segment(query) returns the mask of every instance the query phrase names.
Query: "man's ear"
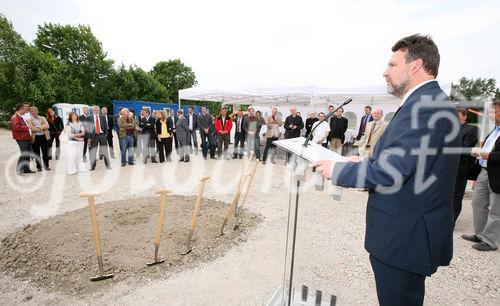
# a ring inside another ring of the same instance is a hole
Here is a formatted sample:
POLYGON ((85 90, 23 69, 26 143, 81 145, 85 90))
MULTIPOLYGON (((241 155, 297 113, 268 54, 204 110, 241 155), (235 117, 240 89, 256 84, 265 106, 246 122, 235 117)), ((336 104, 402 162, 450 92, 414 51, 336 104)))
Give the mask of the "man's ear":
POLYGON ((410 72, 413 74, 415 74, 423 69, 423 60, 421 59, 415 59, 410 65, 410 72))

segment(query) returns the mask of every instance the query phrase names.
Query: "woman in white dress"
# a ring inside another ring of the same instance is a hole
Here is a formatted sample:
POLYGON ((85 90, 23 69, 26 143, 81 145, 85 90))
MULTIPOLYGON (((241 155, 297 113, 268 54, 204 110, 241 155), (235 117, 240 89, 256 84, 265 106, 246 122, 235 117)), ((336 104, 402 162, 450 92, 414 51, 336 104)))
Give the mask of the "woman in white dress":
POLYGON ((79 120, 77 115, 74 111, 69 114, 68 123, 66 128, 66 132, 68 139, 67 162, 67 173, 70 175, 76 174, 78 170, 81 172, 85 171, 83 164, 83 157, 82 153, 83 151, 85 131, 83 125, 79 120))

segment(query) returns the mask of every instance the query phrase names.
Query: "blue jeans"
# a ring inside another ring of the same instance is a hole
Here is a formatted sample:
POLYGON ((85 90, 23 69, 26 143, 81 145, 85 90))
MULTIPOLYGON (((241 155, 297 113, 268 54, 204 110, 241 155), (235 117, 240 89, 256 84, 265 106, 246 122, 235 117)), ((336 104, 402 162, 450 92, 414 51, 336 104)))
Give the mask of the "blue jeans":
POLYGON ((121 163, 125 165, 127 158, 127 150, 128 152, 128 163, 131 164, 133 163, 134 153, 134 139, 133 135, 127 135, 124 137, 119 139, 121 155, 121 163))
POLYGON ((210 156, 213 158, 215 155, 215 148, 214 139, 210 132, 209 133, 205 133, 203 129, 200 128, 200 135, 202 143, 201 145, 203 157, 207 157, 208 152, 210 149, 210 156))
POLYGON ((260 160, 260 136, 258 135, 252 135, 254 136, 249 135, 247 138, 247 154, 249 154, 252 150, 252 148, 255 153, 255 157, 260 160))

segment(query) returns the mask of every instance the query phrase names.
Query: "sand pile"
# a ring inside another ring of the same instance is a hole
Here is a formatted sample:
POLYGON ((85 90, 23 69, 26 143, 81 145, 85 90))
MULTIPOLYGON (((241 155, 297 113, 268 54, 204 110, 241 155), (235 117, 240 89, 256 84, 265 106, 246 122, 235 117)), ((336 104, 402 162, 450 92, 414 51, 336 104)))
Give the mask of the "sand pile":
POLYGON ((194 251, 185 256, 179 255, 185 248, 195 197, 177 196, 167 196, 165 212, 165 222, 160 249, 160 258, 166 259, 165 263, 151 267, 146 267, 145 263, 153 261, 154 247, 153 243, 159 206, 159 198, 143 198, 97 204, 97 215, 102 241, 105 273, 114 273, 114 279, 90 283, 89 278, 98 274, 98 270, 88 208, 79 209, 25 227, 8 235, 2 240, 0 250, 0 270, 15 277, 29 280, 42 287, 74 294, 85 294, 124 280, 139 281, 146 279, 166 277, 172 273, 217 258, 231 247, 246 240, 248 230, 260 222, 261 218, 244 210, 241 214, 240 227, 234 232, 230 225, 226 227, 225 236, 215 239, 229 203, 203 198, 201 212, 194 238, 194 251))

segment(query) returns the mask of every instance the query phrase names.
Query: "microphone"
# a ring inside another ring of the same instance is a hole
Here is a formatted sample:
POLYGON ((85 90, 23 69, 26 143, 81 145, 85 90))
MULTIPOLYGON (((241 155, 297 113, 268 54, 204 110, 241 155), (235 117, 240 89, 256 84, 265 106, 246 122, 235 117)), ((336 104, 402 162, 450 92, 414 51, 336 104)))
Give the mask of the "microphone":
POLYGON ((323 122, 325 121, 336 113, 337 110, 348 104, 352 101, 352 98, 349 98, 346 100, 338 107, 331 112, 326 115, 324 119, 319 121, 317 125, 311 131, 303 145, 305 147, 307 147, 308 146, 311 139, 312 139, 314 130, 323 122))

